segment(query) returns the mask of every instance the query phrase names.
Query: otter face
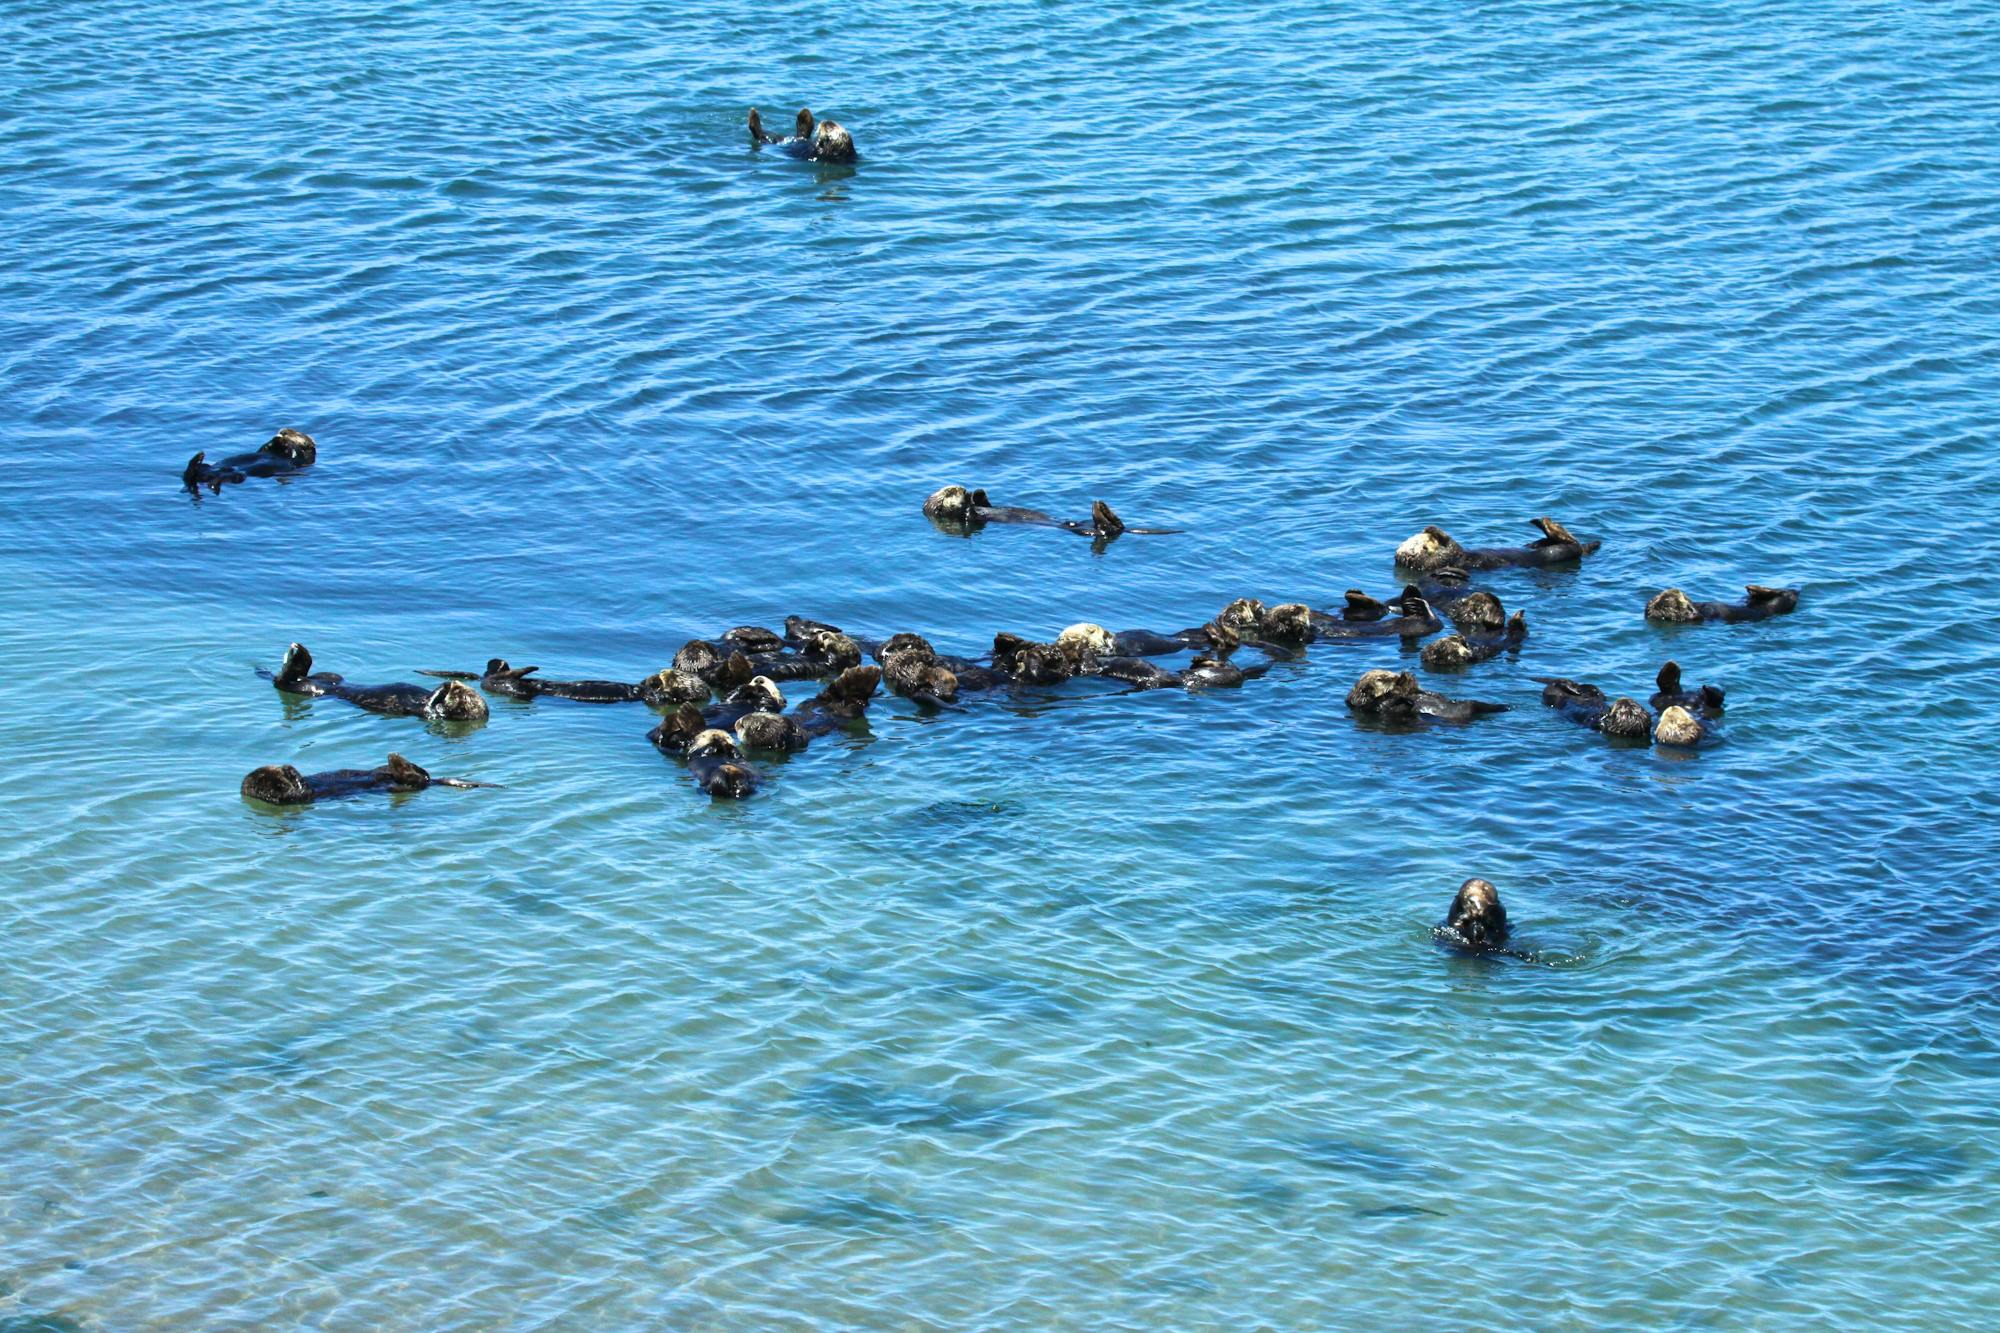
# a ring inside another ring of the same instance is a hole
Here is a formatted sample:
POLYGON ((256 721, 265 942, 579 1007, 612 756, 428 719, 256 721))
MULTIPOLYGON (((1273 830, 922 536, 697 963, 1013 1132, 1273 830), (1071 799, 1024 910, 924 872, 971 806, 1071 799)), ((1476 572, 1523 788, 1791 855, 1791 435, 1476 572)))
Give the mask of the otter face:
POLYGON ((702 788, 713 797, 729 799, 744 799, 753 794, 756 789, 758 780, 755 772, 746 765, 735 762, 723 762, 702 775, 700 781, 702 788))
POLYGON ((241 793, 244 798, 275 805, 292 805, 308 803, 314 799, 313 793, 298 770, 292 765, 263 766, 246 775, 241 784, 241 793))
POLYGON ((697 639, 688 642, 676 654, 672 664, 675 669, 705 676, 722 662, 722 655, 716 646, 706 641, 697 639))
POLYGON ((1509 933, 1505 909, 1493 884, 1482 879, 1470 878, 1460 886, 1449 909, 1445 927, 1459 937, 1467 946, 1477 949, 1494 948, 1504 943, 1509 933))
POLYGON ((1662 710, 1653 738, 1658 744, 1681 747, 1693 747, 1704 737, 1705 730, 1700 721, 1684 707, 1676 705, 1662 710))
POLYGON ((964 523, 970 519, 973 506, 971 494, 965 487, 949 484, 930 495, 923 504, 923 512, 932 519, 950 523, 964 523))
POLYGON ((777 713, 782 711, 786 702, 777 685, 767 677, 759 675, 731 693, 728 699, 729 704, 749 707, 754 711, 777 713))
POLYGON ((1443 530, 1435 526, 1429 526, 1400 545, 1395 552, 1396 564, 1420 571, 1435 569, 1460 563, 1465 555, 1463 548, 1443 530))
POLYGON ((1309 607, 1298 603, 1288 603, 1272 607, 1265 614, 1261 627, 1264 636, 1278 643, 1296 645, 1310 643, 1315 636, 1309 607))
POLYGON ((461 681, 452 680, 445 683, 432 692, 424 706, 424 715, 435 720, 462 722, 483 721, 489 717, 488 705, 479 693, 461 681))
POLYGON ((1069 659, 1061 650, 1050 644, 1029 644, 1015 657, 1014 674, 1019 681, 1035 685, 1055 685, 1068 680, 1073 674, 1069 659))
POLYGON ((1204 654, 1194 657, 1184 674, 1184 684, 1188 689, 1229 688, 1240 687, 1245 679, 1241 670, 1222 658, 1204 654))
POLYGON ((1506 624, 1506 614, 1501 602, 1494 594, 1482 591, 1470 594, 1451 604, 1448 614, 1454 626, 1463 633, 1495 632, 1506 624))
POLYGON ((686 754, 690 759, 712 756, 721 756, 731 758, 741 758, 741 751, 729 733, 715 728, 707 728, 698 733, 688 744, 686 754))
POLYGON ((1103 627, 1093 623, 1083 622, 1066 628, 1056 637, 1055 644, 1074 664, 1080 663, 1088 656, 1109 656, 1115 653, 1115 637, 1103 627))
POLYGON ((1461 670, 1473 664, 1475 655, 1471 647, 1464 638, 1457 634, 1453 634, 1427 644, 1420 653, 1420 663, 1425 669, 1433 671, 1450 671, 1461 670))
POLYGON ((734 730, 744 748, 792 751, 806 749, 807 737, 790 718, 770 712, 752 712, 735 722, 734 730))
POLYGON ((280 430, 274 437, 263 445, 258 452, 282 455, 297 466, 307 466, 316 461, 316 442, 308 435, 291 427, 280 430))
POLYGON ((706 682, 691 672, 670 668, 656 673, 640 683, 642 700, 650 704, 705 703, 712 693, 706 682))
POLYGON ((816 161, 832 163, 853 163, 857 156, 852 137, 844 127, 833 121, 821 121, 813 133, 814 149, 813 156, 816 161))
POLYGON ((1350 690, 1346 703, 1348 708, 1366 714, 1386 716, 1414 716, 1420 688, 1414 675, 1373 668, 1364 673, 1350 690))
POLYGON ((1645 619, 1665 623, 1698 623, 1703 617, 1687 596, 1679 588, 1670 588, 1655 595, 1645 606, 1645 619))
POLYGON ((861 664, 862 656, 859 646, 849 637, 840 631, 822 630, 808 635, 804 644, 805 654, 835 669, 845 669, 861 664))
POLYGON ((905 632, 899 632, 884 642, 878 650, 876 657, 878 662, 883 662, 892 654, 911 652, 919 653, 928 658, 935 658, 935 651, 933 645, 921 635, 905 632))
POLYGON ((1596 726, 1601 732, 1610 737, 1647 740, 1652 730, 1652 718, 1645 708, 1630 698, 1621 697, 1613 701, 1596 726))
POLYGON ((1217 623, 1240 634, 1245 631, 1256 632, 1260 629, 1266 612, 1264 605, 1260 600, 1249 598, 1239 598, 1228 604, 1217 616, 1217 623))

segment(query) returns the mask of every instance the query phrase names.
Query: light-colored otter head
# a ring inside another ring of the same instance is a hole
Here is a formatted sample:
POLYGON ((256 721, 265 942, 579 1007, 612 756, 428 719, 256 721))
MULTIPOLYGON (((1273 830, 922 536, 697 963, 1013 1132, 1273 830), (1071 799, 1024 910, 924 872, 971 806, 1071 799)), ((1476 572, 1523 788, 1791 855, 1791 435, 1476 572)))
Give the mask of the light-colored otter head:
POLYGON ((488 706, 480 693, 461 681, 451 680, 444 683, 431 693, 424 706, 424 715, 435 720, 461 722, 485 721, 489 715, 488 706))
POLYGON ((1302 645, 1311 642, 1315 637, 1310 607, 1299 603, 1286 603, 1271 607, 1265 612, 1261 625, 1261 631, 1264 637, 1281 644, 1302 645))
POLYGON ((715 728, 707 728, 696 735, 687 745, 686 754, 691 758, 711 756, 725 756, 731 758, 741 758, 741 752, 734 739, 728 732, 715 728))
POLYGON ((1445 927, 1471 948, 1494 948, 1504 943, 1509 932, 1506 914, 1496 888, 1490 881, 1470 877, 1459 887, 1449 909, 1445 927))
POLYGON ((1649 738, 1652 730, 1652 717, 1644 707, 1629 697, 1621 697, 1614 700, 1597 723, 1598 729, 1607 736, 1642 740, 1649 738))
POLYGON ((727 701, 734 705, 746 706, 757 712, 778 713, 784 709, 786 701, 777 684, 768 677, 759 675, 732 692, 727 701))
POLYGON ((1433 525, 1412 536, 1397 548, 1395 558, 1397 563, 1410 569, 1425 571, 1458 564, 1464 559, 1464 549, 1443 530, 1433 525))
POLYGON ((1348 708, 1362 713, 1400 716, 1414 715, 1420 688, 1414 675, 1372 668, 1363 674, 1351 689, 1346 701, 1348 708))
POLYGON ((1090 656, 1109 656, 1115 653, 1115 637, 1103 627, 1093 623, 1084 622, 1069 626, 1059 633, 1054 642, 1075 665, 1090 656))
POLYGON ((307 466, 316 461, 316 442, 304 432, 291 428, 283 428, 260 448, 258 452, 282 455, 297 466, 307 466))
POLYGON ((1700 721, 1687 709, 1677 704, 1663 709, 1654 732, 1654 740, 1661 745, 1688 747, 1698 744, 1704 734, 1704 729, 1700 721))
POLYGON ((817 161, 831 163, 853 163, 858 156, 850 133, 835 121, 820 121, 813 133, 813 158, 817 161))
POLYGON ((927 517, 944 522, 966 522, 970 517, 973 506, 971 494, 964 486, 948 485, 931 494, 923 503, 923 511, 927 517))
POLYGON ((1257 632, 1262 624, 1267 609, 1260 600, 1252 598, 1238 598, 1227 605, 1217 616, 1217 623, 1237 632, 1257 632))
POLYGON ((640 683, 641 695, 645 702, 652 704, 705 703, 710 697, 711 692, 707 683, 694 673, 676 668, 668 668, 650 676, 640 683))
POLYGON ((1464 638, 1457 634, 1453 634, 1425 645, 1420 654, 1420 663, 1425 669, 1433 671, 1452 671, 1464 669, 1474 663, 1475 657, 1473 650, 1464 638))
POLYGON ((241 784, 241 793, 244 798, 275 805, 291 805, 308 803, 313 800, 313 794, 300 772, 292 765, 274 765, 261 767, 246 775, 241 784))
POLYGON ((1698 623, 1703 617, 1687 596, 1679 588, 1670 588, 1657 594, 1648 601, 1645 610, 1645 619, 1666 623, 1698 623))
POLYGON ((1451 603, 1448 615, 1454 626, 1464 634, 1498 632, 1506 623, 1507 617, 1501 602, 1493 593, 1481 591, 1470 594, 1451 603))

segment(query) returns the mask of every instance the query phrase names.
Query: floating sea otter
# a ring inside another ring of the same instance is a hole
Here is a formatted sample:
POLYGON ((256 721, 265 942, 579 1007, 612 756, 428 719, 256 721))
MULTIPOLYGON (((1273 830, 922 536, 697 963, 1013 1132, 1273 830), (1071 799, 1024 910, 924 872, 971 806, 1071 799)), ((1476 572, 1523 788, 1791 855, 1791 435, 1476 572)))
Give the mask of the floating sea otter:
POLYGON ((748 129, 753 149, 771 144, 790 156, 824 163, 847 164, 855 162, 858 156, 851 136, 845 128, 833 121, 815 121, 809 109, 801 108, 795 120, 795 134, 789 137, 769 134, 764 131, 758 110, 752 107, 748 114, 748 129))
POLYGON ((1523 613, 1517 611, 1499 633, 1453 634, 1425 645, 1420 655, 1420 663, 1427 671, 1455 671, 1516 649, 1524 642, 1528 632, 1523 613))
POLYGON ((1679 588, 1670 588, 1657 594, 1647 602, 1645 619, 1665 623, 1695 623, 1713 621, 1734 623, 1756 621, 1788 613, 1795 609, 1799 598, 1799 590, 1746 585, 1746 601, 1741 604, 1714 602, 1692 602, 1679 588))
POLYGON ((1685 690, 1682 686, 1681 670, 1678 663, 1670 660, 1661 669, 1656 679, 1658 690, 1649 700, 1650 706, 1659 711, 1678 705, 1696 713, 1720 714, 1724 709, 1725 693, 1720 687, 1705 684, 1694 690, 1685 690))
POLYGON ((244 798, 275 805, 295 805, 370 791, 413 792, 432 786, 468 789, 497 787, 497 784, 450 778, 437 778, 397 753, 390 753, 386 765, 373 769, 345 769, 305 775, 292 765, 268 765, 250 772, 240 784, 244 798))
POLYGON ((1477 700, 1458 700, 1423 689, 1412 673, 1373 669, 1362 674, 1345 700, 1348 708, 1361 715, 1379 718, 1387 722, 1413 723, 1422 716, 1448 722, 1467 722, 1477 717, 1510 710, 1508 705, 1477 700))
POLYGON ((1712 738, 1714 733, 1706 722, 1689 709, 1680 705, 1671 705, 1663 710, 1654 732, 1654 739, 1657 744, 1670 747, 1693 748, 1712 738))
POLYGON ((753 794, 760 782, 758 773, 742 761, 742 752, 730 734, 718 729, 707 729, 697 734, 688 745, 685 754, 689 771, 699 787, 715 798, 741 799, 753 794))
POLYGON ((1438 937, 1445 942, 1469 951, 1484 952, 1500 949, 1506 942, 1509 932, 1506 912, 1493 883, 1479 878, 1469 878, 1459 887, 1449 908, 1446 920, 1437 928, 1438 937))
POLYGON ((1621 697, 1611 701, 1597 686, 1559 678, 1539 678, 1544 685, 1543 703, 1572 720, 1618 739, 1650 740, 1654 720, 1646 709, 1631 698, 1621 697))
POLYGON ((185 488, 192 494, 200 485, 208 485, 215 494, 226 484, 240 483, 251 477, 273 477, 292 474, 316 462, 316 443, 308 434, 287 427, 281 430, 255 452, 233 455, 212 464, 206 461, 205 451, 196 453, 187 464, 182 480, 185 488))
POLYGON ((1402 543, 1395 552, 1396 564, 1421 572, 1483 570, 1514 566, 1543 566, 1577 561, 1599 549, 1601 542, 1575 539, 1563 525, 1546 516, 1531 520, 1532 525, 1544 533, 1542 539, 1524 547, 1466 549, 1437 526, 1430 526, 1402 543))
MULTIPOLYGON (((490 659, 482 674, 440 670, 423 670, 418 674, 457 680, 476 680, 487 693, 522 699, 549 697, 592 703, 636 702, 647 698, 647 682, 632 684, 603 680, 548 680, 533 676, 539 666, 513 667, 503 659, 490 659)), ((707 697, 707 686, 702 684, 702 696, 707 697)))
POLYGON ((374 686, 349 685, 342 676, 332 673, 312 673, 312 655, 299 643, 290 644, 280 670, 268 676, 278 690, 289 693, 340 698, 369 711, 390 716, 420 716, 433 721, 484 721, 490 716, 487 704, 480 694, 459 680, 449 680, 434 689, 403 683, 374 686))
POLYGON ((1093 502, 1090 521, 1058 520, 1041 511, 1022 507, 992 505, 985 492, 951 484, 933 493, 923 503, 923 512, 937 527, 957 535, 966 535, 991 523, 1054 527, 1106 543, 1124 534, 1175 535, 1181 530, 1129 527, 1101 500, 1093 502))

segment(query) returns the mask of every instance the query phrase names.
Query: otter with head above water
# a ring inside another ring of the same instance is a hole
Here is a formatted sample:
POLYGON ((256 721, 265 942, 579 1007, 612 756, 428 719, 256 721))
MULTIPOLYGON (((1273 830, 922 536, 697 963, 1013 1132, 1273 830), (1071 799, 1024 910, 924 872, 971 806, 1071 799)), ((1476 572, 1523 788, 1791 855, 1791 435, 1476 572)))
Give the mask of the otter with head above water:
MULTIPOLYGON (((534 677, 539 666, 513 667, 503 659, 490 659, 481 674, 440 670, 426 670, 419 673, 429 676, 463 680, 477 679, 482 689, 491 694, 520 699, 551 697, 591 703, 637 702, 648 698, 647 683, 630 684, 605 680, 547 680, 534 677)), ((705 698, 707 692, 705 684, 702 691, 705 698)))
POLYGON ((808 108, 801 108, 795 119, 795 133, 790 136, 771 135, 764 130, 758 110, 754 107, 748 112, 747 125, 753 149, 768 145, 777 147, 788 156, 822 163, 851 164, 859 159, 851 134, 842 126, 831 120, 816 121, 808 108))
POLYGON ((1539 540, 1525 547, 1484 548, 1466 549, 1438 527, 1429 526, 1396 548, 1396 564, 1421 572, 1449 570, 1485 570, 1516 566, 1547 566, 1577 561, 1599 549, 1601 542, 1575 539, 1563 525, 1545 515, 1530 522, 1545 535, 1539 540))
POLYGON ((339 698, 375 713, 391 716, 420 716, 432 721, 483 722, 490 716, 487 704, 480 694, 459 680, 449 680, 434 689, 403 683, 375 686, 354 686, 335 673, 313 673, 311 655, 301 644, 292 643, 277 674, 267 673, 275 688, 285 693, 339 698))
POLYGON ((1481 878, 1468 878, 1459 888, 1448 910, 1447 919, 1435 929, 1439 940, 1455 947, 1473 952, 1486 952, 1500 949, 1505 944, 1510 933, 1505 909, 1493 884, 1481 878))
POLYGON ((1746 600, 1740 604, 1692 601, 1679 588, 1670 588, 1655 595, 1645 605, 1645 619, 1659 623, 1693 623, 1712 622, 1735 623, 1758 621, 1794 611, 1799 599, 1799 590, 1747 585, 1746 600))
POLYGON ((1517 650, 1528 635, 1524 614, 1518 611, 1499 633, 1453 634, 1427 644, 1420 654, 1420 663, 1427 671, 1457 671, 1506 652, 1517 650))
POLYGON ((192 494, 202 484, 219 494, 222 485, 240 483, 251 477, 277 477, 292 474, 316 462, 316 443, 309 435, 295 429, 282 429, 255 452, 233 455, 211 464, 206 461, 205 451, 194 455, 185 468, 182 479, 185 488, 192 494))
POLYGON ((1059 520, 1042 511, 1021 507, 992 505, 984 489, 974 490, 951 484, 933 493, 923 503, 923 512, 939 529, 957 535, 968 535, 991 523, 1054 527, 1106 543, 1124 534, 1153 535, 1176 535, 1180 530, 1128 527, 1104 501, 1093 501, 1090 521, 1059 520))
POLYGON ((434 786, 468 789, 497 787, 497 784, 450 778, 437 778, 397 753, 390 753, 386 765, 371 770, 336 770, 307 775, 290 765, 268 765, 252 771, 241 782, 241 795, 247 799, 274 805, 297 805, 370 791, 413 792, 434 786))
POLYGON ((1544 686, 1543 703, 1569 719, 1616 739, 1649 742, 1654 720, 1644 707, 1626 696, 1611 700, 1597 686, 1559 678, 1540 678, 1544 686))
POLYGON ((1510 710, 1507 705, 1477 700, 1459 700, 1422 689, 1412 673, 1373 669, 1363 673, 1347 695, 1346 706, 1357 714, 1392 723, 1412 724, 1425 717, 1446 722, 1466 722, 1478 717, 1510 710))

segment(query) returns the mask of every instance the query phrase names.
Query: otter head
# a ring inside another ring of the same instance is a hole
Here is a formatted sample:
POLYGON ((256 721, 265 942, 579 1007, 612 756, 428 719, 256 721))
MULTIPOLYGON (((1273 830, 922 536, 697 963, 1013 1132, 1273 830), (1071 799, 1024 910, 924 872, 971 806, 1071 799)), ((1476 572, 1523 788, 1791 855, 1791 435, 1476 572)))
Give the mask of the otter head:
POLYGON ((722 653, 715 645, 704 640, 696 639, 688 642, 676 653, 672 664, 675 669, 706 677, 723 659, 722 653))
POLYGON ((1604 734, 1611 737, 1643 740, 1648 738, 1652 730, 1652 718, 1644 707, 1628 697, 1620 697, 1612 702, 1597 724, 1597 728, 1604 734))
POLYGON ((294 642, 289 645, 280 668, 274 679, 280 685, 302 681, 312 673, 313 660, 308 650, 300 643, 294 642))
POLYGON ((1109 631, 1094 623, 1085 622, 1066 627, 1055 639, 1055 646, 1064 653, 1074 667, 1079 667, 1087 658, 1113 655, 1116 649, 1115 638, 1109 631))
POLYGON ((739 626, 724 633, 721 637, 723 643, 730 648, 752 654, 774 653, 782 650, 785 640, 775 632, 762 626, 739 626))
POLYGON ((897 692, 916 699, 949 702, 955 699, 957 691, 956 675, 937 663, 934 655, 926 649, 909 648, 885 654, 882 659, 883 674, 897 692))
POLYGON ((1391 717, 1411 717, 1415 715, 1420 688, 1414 675, 1372 668, 1363 674, 1351 689, 1346 701, 1347 707, 1361 713, 1391 717))
POLYGON ((832 669, 842 670, 860 664, 862 655, 859 647, 852 638, 837 630, 820 630, 807 634, 801 650, 808 656, 832 669))
POLYGON ((851 134, 842 126, 832 121, 821 121, 813 132, 813 158, 817 161, 831 163, 853 163, 857 155, 851 134))
POLYGON ((428 772, 399 754, 392 752, 380 773, 385 777, 391 790, 400 791, 410 791, 421 790, 431 785, 432 779, 428 772))
POLYGON ((786 702, 778 686, 768 677, 759 675, 732 691, 727 698, 728 704, 750 708, 754 712, 781 713, 786 702))
POLYGON ((1287 603, 1272 607, 1265 613, 1261 626, 1263 636, 1280 644, 1299 645, 1310 643, 1315 637, 1310 608, 1300 603, 1287 603))
POLYGON ((970 520, 974 506, 971 493, 964 487, 957 485, 947 485, 930 495, 923 504, 923 511, 928 518, 947 523, 964 523, 970 520))
POLYGON ((893 635, 877 649, 876 660, 884 663, 890 655, 901 653, 919 653, 927 659, 934 659, 936 654, 933 645, 921 635, 907 632, 900 632, 893 635))
POLYGON ((1249 598, 1239 598, 1228 604, 1216 617, 1217 623, 1239 633, 1259 631, 1265 615, 1265 606, 1260 600, 1249 598))
POLYGON ((1644 615, 1646 619, 1666 623, 1697 623, 1703 618, 1689 598, 1679 588, 1670 588, 1657 594, 1647 602, 1644 615))
POLYGON ((313 800, 313 793, 298 770, 292 765, 275 765, 261 767, 246 775, 241 784, 241 793, 244 798, 275 805, 290 805, 307 803, 313 800))
POLYGON ((1481 591, 1470 594, 1452 603, 1448 613, 1453 625, 1463 633, 1471 634, 1498 631, 1506 622, 1506 614, 1500 600, 1493 593, 1481 591))
POLYGON ((767 712, 752 712, 737 720, 733 728, 744 748, 786 751, 794 751, 806 748, 808 738, 792 719, 779 714, 767 712))
POLYGON ((1449 908, 1445 929, 1457 935, 1467 946, 1477 949, 1495 948, 1503 944, 1509 934, 1505 909, 1493 884, 1480 878, 1469 878, 1460 886, 1449 908))
POLYGON ((714 766, 701 775, 700 784, 703 790, 713 797, 729 799, 744 799, 753 794, 758 784, 756 772, 741 762, 725 761, 714 766))
POLYGON ((704 728, 688 742, 686 753, 690 759, 717 756, 732 758, 741 758, 741 752, 734 739, 729 733, 717 728, 704 728))
POLYGON ((1442 529, 1433 525, 1427 527, 1401 544, 1395 552, 1395 560, 1400 565, 1420 571, 1436 569, 1461 563, 1465 555, 1464 549, 1442 529))
POLYGON ((1703 737, 1705 729, 1689 710, 1679 705, 1674 705, 1663 709, 1654 732, 1654 740, 1661 745, 1688 747, 1696 745, 1703 737))
POLYGON ((1452 671, 1464 669, 1475 662, 1474 651, 1464 638, 1457 634, 1453 634, 1427 644, 1420 653, 1420 663, 1425 669, 1433 671, 1452 671))
POLYGON ((1052 644, 1030 643, 1017 654, 1014 660, 1014 675, 1016 679, 1031 685, 1054 685, 1069 680, 1074 673, 1069 659, 1063 651, 1052 644))
POLYGON ((1795 609, 1800 593, 1794 589, 1783 589, 1754 585, 1746 585, 1747 604, 1770 614, 1785 614, 1795 609))
POLYGON ((650 676, 640 683, 641 699, 650 704, 704 703, 709 699, 711 692, 707 683, 694 673, 676 668, 668 668, 650 676))
POLYGON ((684 753, 692 741, 707 730, 704 717, 699 707, 692 703, 683 703, 648 734, 648 738, 661 750, 670 753, 684 753))
POLYGON ((281 430, 261 447, 257 452, 283 456, 297 466, 306 466, 316 462, 316 442, 308 435, 291 427, 281 430))
POLYGON ((837 627, 796 615, 788 615, 784 621, 785 641, 796 644, 802 643, 806 636, 813 631, 837 631, 837 627))
POLYGON ((1000 632, 995 635, 991 655, 994 667, 1004 673, 1011 674, 1021 653, 1030 646, 1030 642, 1022 637, 1008 632, 1000 632))
POLYGON ((423 711, 425 716, 434 720, 461 722, 484 721, 489 717, 488 705, 480 694, 462 681, 450 680, 439 686, 426 700, 423 711))

